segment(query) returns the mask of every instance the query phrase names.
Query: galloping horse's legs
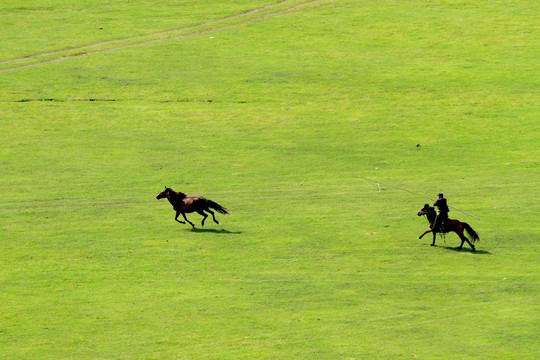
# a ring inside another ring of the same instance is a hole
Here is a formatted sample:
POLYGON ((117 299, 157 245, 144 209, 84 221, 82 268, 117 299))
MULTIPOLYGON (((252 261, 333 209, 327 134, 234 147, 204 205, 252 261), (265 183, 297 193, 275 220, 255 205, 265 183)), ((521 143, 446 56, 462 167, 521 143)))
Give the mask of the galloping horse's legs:
POLYGON ((182 214, 185 220, 194 228, 195 226, 193 223, 188 220, 185 214, 185 213, 182 212, 182 214))
POLYGON ((423 234, 418 237, 418 239, 422 239, 422 237, 432 231, 433 230, 429 229, 427 230, 423 233, 423 234))
POLYGON ((464 236, 462 231, 460 232, 456 232, 462 241, 460 247, 459 245, 459 249, 462 249, 464 242, 467 242, 474 252, 475 250, 475 246, 469 241, 467 237, 464 236))
POLYGON ((175 220, 180 223, 183 224, 185 224, 185 222, 178 220, 178 217, 180 213, 178 210, 176 213, 175 220))
POLYGON ((429 229, 427 230, 426 230, 423 234, 418 237, 418 239, 420 239, 425 235, 431 232, 433 235, 433 240, 431 245, 429 246, 435 246, 436 234, 437 233, 432 230, 434 229, 429 229))
POLYGON ((216 224, 220 224, 219 223, 216 219, 213 211, 212 211, 208 208, 206 209, 204 209, 212 215, 213 219, 213 220, 216 224))
POLYGON ((461 243, 459 247, 458 248, 458 249, 462 249, 465 241, 464 236, 458 232, 456 232, 460 238, 461 239, 461 243))
POLYGON ((201 221, 201 226, 204 226, 204 223, 206 219, 209 216, 202 210, 198 210, 197 213, 201 215, 202 217, 203 215, 202 223, 201 221))

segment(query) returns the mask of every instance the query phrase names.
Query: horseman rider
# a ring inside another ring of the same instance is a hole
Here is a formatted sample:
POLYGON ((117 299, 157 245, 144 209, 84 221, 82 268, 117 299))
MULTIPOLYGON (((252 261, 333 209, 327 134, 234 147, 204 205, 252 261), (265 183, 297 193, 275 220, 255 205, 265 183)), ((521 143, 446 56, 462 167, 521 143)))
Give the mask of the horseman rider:
POLYGON ((438 208, 439 212, 439 213, 434 222, 433 230, 438 231, 436 230, 443 232, 443 230, 446 219, 448 219, 448 212, 450 211, 447 202, 442 193, 438 193, 438 198, 433 205, 433 206, 438 208))

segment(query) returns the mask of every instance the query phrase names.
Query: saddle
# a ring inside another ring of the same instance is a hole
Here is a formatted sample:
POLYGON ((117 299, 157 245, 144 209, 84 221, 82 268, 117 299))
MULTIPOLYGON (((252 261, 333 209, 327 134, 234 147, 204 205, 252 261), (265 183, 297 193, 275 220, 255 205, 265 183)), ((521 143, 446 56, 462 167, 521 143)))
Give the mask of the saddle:
POLYGON ((436 224, 434 224, 438 221, 436 219, 435 222, 433 225, 432 231, 443 234, 445 233, 445 229, 448 221, 449 221, 449 218, 445 218, 437 227, 436 224))

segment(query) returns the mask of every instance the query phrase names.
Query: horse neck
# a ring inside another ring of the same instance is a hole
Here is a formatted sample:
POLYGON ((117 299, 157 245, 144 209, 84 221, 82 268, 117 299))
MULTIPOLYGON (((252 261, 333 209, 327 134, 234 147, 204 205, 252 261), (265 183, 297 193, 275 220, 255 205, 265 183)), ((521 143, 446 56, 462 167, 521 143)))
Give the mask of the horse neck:
POLYGON ((176 193, 177 197, 177 198, 182 199, 186 198, 188 196, 184 193, 182 192, 178 192, 176 193))
POLYGON ((186 194, 185 194, 181 192, 176 192, 172 190, 167 193, 167 197, 169 201, 173 206, 179 201, 186 197, 186 194))
POLYGON ((431 210, 426 212, 426 216, 428 220, 430 223, 434 221, 436 216, 436 215, 435 211, 431 211, 431 210))

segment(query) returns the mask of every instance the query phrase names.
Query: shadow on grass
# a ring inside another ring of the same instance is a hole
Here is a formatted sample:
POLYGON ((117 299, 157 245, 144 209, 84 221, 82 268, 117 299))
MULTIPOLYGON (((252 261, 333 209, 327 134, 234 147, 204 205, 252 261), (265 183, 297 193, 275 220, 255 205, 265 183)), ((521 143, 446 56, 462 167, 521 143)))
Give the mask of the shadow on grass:
POLYGON ((475 249, 477 250, 475 251, 474 252, 471 248, 465 247, 466 245, 461 249, 460 249, 457 247, 449 247, 445 246, 435 245, 435 247, 443 249, 448 251, 461 252, 467 252, 472 254, 485 255, 490 255, 492 254, 488 251, 475 249))
POLYGON ((225 229, 221 229, 201 228, 191 228, 189 231, 196 233, 206 233, 225 234, 240 234, 243 232, 239 231, 230 231, 225 229))

